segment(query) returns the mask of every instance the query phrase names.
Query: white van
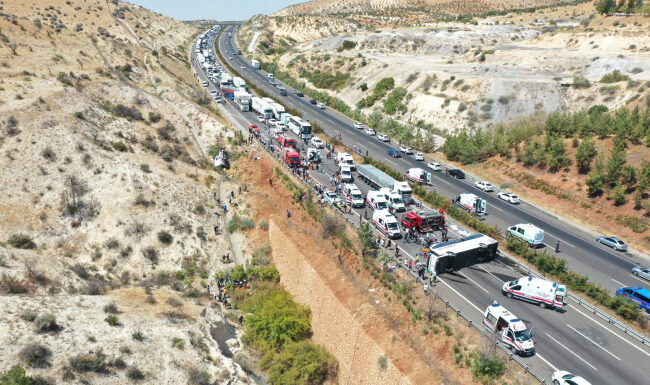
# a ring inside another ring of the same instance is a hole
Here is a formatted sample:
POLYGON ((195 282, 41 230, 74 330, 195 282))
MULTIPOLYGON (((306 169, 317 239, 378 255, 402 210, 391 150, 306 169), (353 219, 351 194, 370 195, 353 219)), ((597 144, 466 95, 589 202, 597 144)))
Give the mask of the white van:
POLYGON ((395 217, 390 213, 386 210, 376 210, 373 214, 373 223, 381 233, 393 239, 401 237, 400 227, 395 217))
POLYGON ((510 298, 514 297, 523 300, 538 304, 541 308, 552 307, 560 310, 564 304, 564 299, 567 293, 565 285, 559 285, 555 282, 549 281, 543 279, 530 276, 525 276, 513 281, 505 282, 502 288, 502 294, 510 298))
POLYGON ((388 210, 388 204, 385 197, 383 193, 376 190, 370 190, 367 195, 366 201, 373 210, 388 210))
POLYGON ((353 207, 363 207, 365 204, 361 190, 354 184, 345 184, 343 188, 343 194, 345 197, 346 203, 350 204, 353 207))
POLYGON ((531 224, 527 223, 521 223, 508 228, 508 232, 512 235, 519 238, 523 240, 533 247, 542 245, 544 238, 544 231, 541 229, 531 224))
POLYGON ((342 165, 347 165, 352 170, 356 170, 356 165, 353 158, 352 157, 349 153, 343 152, 339 152, 336 157, 336 161, 339 165, 344 164, 342 165))
POLYGON ((383 188, 378 191, 383 192, 390 208, 394 212, 402 212, 406 211, 404 203, 400 194, 387 188, 383 188))
POLYGON ((346 183, 352 182, 352 173, 350 167, 342 165, 340 167, 340 180, 341 182, 346 183))
POLYGON ((528 330, 523 322, 498 303, 496 302, 486 308, 484 314, 484 318, 483 322, 485 327, 494 332, 503 343, 510 347, 511 351, 520 355, 531 355, 535 353, 534 344, 532 338, 535 331, 528 330))

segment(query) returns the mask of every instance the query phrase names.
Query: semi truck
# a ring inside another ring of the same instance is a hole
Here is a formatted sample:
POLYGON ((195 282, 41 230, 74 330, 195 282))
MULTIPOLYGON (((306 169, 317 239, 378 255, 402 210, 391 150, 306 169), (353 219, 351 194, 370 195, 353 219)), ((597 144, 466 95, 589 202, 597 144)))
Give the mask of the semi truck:
POLYGON ((404 214, 401 223, 403 227, 415 230, 421 233, 425 233, 437 230, 443 228, 445 224, 445 217, 441 209, 440 212, 433 210, 423 210, 421 211, 414 211, 404 214))
POLYGON ((251 109, 261 115, 263 115, 265 119, 269 119, 273 117, 273 111, 270 105, 266 101, 261 98, 253 96, 251 99, 251 109))
POLYGON ((474 194, 468 193, 464 193, 458 195, 453 198, 452 202, 457 206, 463 208, 472 214, 481 215, 486 214, 486 201, 479 197, 474 194))
POLYGON ((375 189, 387 188, 401 195, 403 200, 408 203, 411 202, 412 196, 412 190, 406 181, 403 182, 397 181, 384 172, 371 165, 359 165, 357 168, 357 173, 362 180, 375 189))
POLYGON ((470 236, 447 242, 437 244, 429 248, 428 252, 429 256, 428 261, 428 265, 429 271, 434 271, 438 274, 455 271, 467 267, 495 259, 498 246, 497 241, 483 234, 475 234, 470 236))
POLYGON ((516 298, 533 303, 537 304, 542 308, 551 307, 557 309, 561 309, 564 305, 564 299, 567 293, 565 285, 560 285, 554 282, 530 276, 525 276, 513 281, 505 282, 502 288, 502 294, 510 298, 516 298))
POLYGON ((251 96, 248 92, 240 90, 234 92, 234 99, 235 101, 238 105, 241 111, 250 111, 251 96))
POLYGON ((486 308, 484 313, 483 322, 484 326, 495 334, 499 340, 509 347, 515 353, 519 355, 531 355, 535 353, 534 344, 532 338, 534 335, 534 331, 527 328, 523 321, 496 302, 486 308))
POLYGON ((280 104, 276 102, 272 102, 270 103, 269 103, 273 111, 273 114, 275 118, 279 121, 283 113, 285 113, 285 107, 280 104))
POLYGON ((291 166, 298 165, 300 164, 300 156, 293 147, 285 147, 282 154, 282 158, 285 163, 291 166))
POLYGON ((246 89, 246 84, 244 80, 240 77, 234 77, 232 80, 233 85, 238 88, 241 89, 246 89))
POLYGON ((253 59, 251 62, 252 65, 254 69, 260 69, 260 62, 257 60, 253 59))
POLYGON ((276 139, 282 148, 283 147, 291 147, 295 148, 296 147, 296 143, 295 139, 290 138, 284 135, 278 135, 276 139))

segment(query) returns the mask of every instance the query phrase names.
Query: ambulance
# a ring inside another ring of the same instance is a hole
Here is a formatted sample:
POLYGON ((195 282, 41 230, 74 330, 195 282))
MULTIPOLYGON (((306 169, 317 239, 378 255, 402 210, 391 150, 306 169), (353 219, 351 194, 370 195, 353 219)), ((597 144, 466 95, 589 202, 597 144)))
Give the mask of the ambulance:
POLYGON ((564 299, 567 293, 565 285, 559 285, 555 282, 549 281, 543 279, 530 276, 525 276, 513 281, 505 282, 502 288, 502 294, 510 298, 516 298, 538 304, 542 308, 551 307, 557 309, 561 309, 564 304, 564 299))
POLYGON ((392 190, 387 188, 383 188, 378 191, 384 193, 386 199, 389 207, 393 212, 402 212, 406 211, 406 209, 403 201, 401 195, 392 190))
POLYGON ((485 309, 483 323, 485 327, 495 333, 502 342, 509 347, 512 352, 521 355, 532 355, 535 353, 534 344, 532 338, 534 334, 534 330, 527 329, 523 321, 511 313, 500 304, 496 302, 485 309))
POLYGON ((528 243, 532 247, 540 246, 543 245, 544 237, 544 231, 541 229, 531 224, 527 223, 521 223, 508 228, 508 233, 528 243))
POLYGON ((353 207, 357 208, 362 207, 365 205, 364 199, 360 189, 354 184, 345 184, 343 188, 343 194, 345 197, 345 201, 353 207))
POLYGON ((401 234, 399 224, 395 217, 387 210, 376 210, 373 214, 373 223, 378 230, 383 234, 387 236, 392 239, 401 237, 401 234))
POLYGON ((346 183, 352 182, 353 179, 352 174, 350 167, 341 164, 339 172, 340 180, 341 182, 346 183))
POLYGON ((370 190, 367 195, 366 201, 370 207, 374 210, 388 210, 388 204, 385 197, 383 193, 376 190, 370 190))

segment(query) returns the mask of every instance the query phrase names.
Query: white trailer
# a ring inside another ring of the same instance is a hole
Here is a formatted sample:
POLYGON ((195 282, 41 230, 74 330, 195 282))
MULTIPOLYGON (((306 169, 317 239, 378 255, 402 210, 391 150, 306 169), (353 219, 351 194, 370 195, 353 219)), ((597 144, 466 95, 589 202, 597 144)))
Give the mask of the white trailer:
POLYGON ((552 307, 560 310, 564 305, 564 299, 567 293, 565 285, 559 285, 555 282, 550 281, 530 276, 525 276, 513 281, 505 282, 502 288, 502 294, 510 298, 516 298, 538 304, 541 308, 552 307))
POLYGON ((454 197, 452 201, 456 206, 466 209, 470 213, 478 215, 483 215, 486 211, 486 201, 479 197, 474 194, 468 193, 464 193, 454 197))
POLYGON ((273 110, 273 112, 275 119, 280 120, 281 117, 284 112, 285 114, 285 108, 280 104, 276 102, 271 102, 273 103, 269 103, 271 107, 273 110))
POLYGON ((244 89, 246 88, 246 84, 244 80, 240 77, 233 77, 232 81, 234 86, 240 89, 244 89))
POLYGON ((251 97, 251 106, 252 110, 257 112, 258 114, 263 115, 265 119, 273 118, 273 111, 270 105, 266 101, 261 98, 257 97, 251 97))
POLYGON ((234 100, 238 105, 241 111, 250 111, 251 98, 251 94, 245 91, 239 90, 234 92, 234 100))

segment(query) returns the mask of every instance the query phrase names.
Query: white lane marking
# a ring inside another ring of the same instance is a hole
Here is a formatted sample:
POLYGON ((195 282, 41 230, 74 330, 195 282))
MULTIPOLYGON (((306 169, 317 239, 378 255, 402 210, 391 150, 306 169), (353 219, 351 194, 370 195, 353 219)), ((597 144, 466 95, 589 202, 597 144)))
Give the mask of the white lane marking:
POLYGON ((396 165, 398 164, 389 159, 386 159, 386 161, 391 163, 397 167, 399 167, 399 165, 396 165))
POLYGON ((628 340, 624 338, 615 332, 599 322, 586 314, 579 310, 575 307, 572 307, 572 310, 576 311, 592 321, 625 342, 634 347, 641 352, 650 357, 650 353, 647 352, 628 340))
POLYGON ((503 210, 493 205, 492 206, 491 204, 490 209, 495 209, 501 212, 503 212, 503 210))
POLYGON ((449 182, 441 178, 438 178, 439 181, 447 184, 451 186, 453 185, 449 182))
POLYGON ((497 277, 492 273, 485 269, 482 265, 478 265, 479 267, 487 273, 491 275, 496 279, 503 283, 504 283, 506 282, 497 277))
POLYGON ((574 248, 575 248, 575 246, 568 242, 567 242, 559 237, 553 235, 548 232, 545 233, 558 240, 562 242, 562 243, 574 248))
POLYGON ((548 365, 555 371, 559 370, 558 369, 548 361, 539 354, 537 353, 536 352, 535 356, 540 358, 542 360, 548 365))
POLYGON ((486 293, 490 294, 489 293, 488 290, 487 290, 483 287, 475 282, 475 281, 470 278, 465 274, 460 271, 458 271, 458 273, 469 280, 486 293))
POLYGON ((473 307, 474 307, 482 316, 484 312, 475 305, 465 297, 448 284, 441 279, 442 278, 438 277, 438 281, 441 283, 442 283, 467 302, 473 307))
POLYGON ((597 368, 592 365, 585 360, 570 349, 568 348, 557 340, 547 333, 545 333, 546 335, 547 336, 569 352, 589 366, 594 370, 597 371, 597 368))
MULTIPOLYGON (((635 275, 631 274, 629 275, 636 279, 644 283, 648 283, 648 281, 641 278, 635 275)), ((625 286, 624 284, 623 286, 625 286)))
POLYGON ((611 280, 618 284, 622 286, 627 286, 622 283, 612 278, 611 279, 611 280))
POLYGON ((586 336, 582 333, 577 330, 568 324, 566 324, 567 326, 575 332, 595 345, 618 360, 621 361, 621 359, 597 343, 586 336))

